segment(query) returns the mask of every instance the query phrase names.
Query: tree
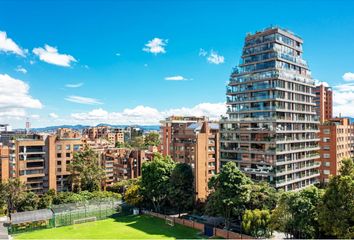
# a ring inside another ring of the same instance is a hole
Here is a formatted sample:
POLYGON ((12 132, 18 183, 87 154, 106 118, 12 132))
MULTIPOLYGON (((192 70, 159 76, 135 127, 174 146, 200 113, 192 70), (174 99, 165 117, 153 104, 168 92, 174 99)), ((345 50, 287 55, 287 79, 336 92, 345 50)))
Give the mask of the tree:
POLYGON ((250 196, 250 200, 247 204, 247 209, 252 209, 250 210, 259 209, 264 209, 273 210, 276 206, 279 196, 279 194, 275 188, 271 187, 268 183, 264 182, 259 182, 261 183, 257 183, 253 184, 251 189, 250 196))
POLYGON ((145 147, 144 137, 142 136, 137 136, 133 138, 132 139, 129 143, 129 145, 133 148, 140 149, 144 149, 145 147))
POLYGON ((140 207, 143 201, 143 197, 141 193, 141 191, 140 182, 135 182, 129 186, 125 192, 124 199, 129 205, 141 208, 140 207))
POLYGON ((298 192, 288 192, 283 194, 278 204, 277 208, 273 211, 272 218, 272 229, 281 231, 291 235, 296 238, 321 238, 321 233, 319 228, 318 217, 318 207, 320 203, 323 193, 324 192, 313 185, 298 192))
POLYGON ((211 201, 207 203, 207 209, 208 213, 216 213, 224 217, 226 227, 229 228, 230 220, 235 217, 240 217, 242 213, 245 209, 247 203, 250 199, 250 188, 252 181, 239 170, 234 162, 227 162, 221 170, 221 172, 217 175, 213 176, 209 183, 209 188, 212 192, 210 197, 211 201))
POLYGON ((323 198, 322 203, 319 208, 319 221, 321 228, 326 234, 331 237, 342 238, 354 238, 354 165, 352 159, 347 159, 342 161, 341 175, 335 176, 330 179, 327 189, 325 191, 323 198))
POLYGON ((271 217, 270 212, 269 210, 262 210, 257 209, 253 210, 246 210, 242 218, 242 227, 246 233, 258 238, 259 237, 264 237, 269 238, 271 235, 271 231, 269 225, 271 217))
POLYGON ((170 176, 175 164, 174 163, 169 156, 163 157, 159 154, 157 154, 152 161, 144 162, 142 168, 142 172, 141 183, 142 193, 145 199, 151 203, 155 211, 156 212, 160 212, 161 208, 167 197, 168 193, 168 187, 170 176))
POLYGON ((91 191, 100 190, 101 186, 101 183, 104 178, 104 172, 98 160, 98 156, 93 150, 86 146, 83 151, 76 152, 72 161, 69 166, 69 170, 71 174, 70 179, 71 177, 72 190, 78 192, 85 190, 91 191))
POLYGON ((5 181, 3 188, 4 194, 4 198, 6 199, 8 211, 9 213, 17 210, 17 206, 19 202, 23 199, 26 194, 26 186, 17 178, 10 178, 6 183, 5 181))
POLYGON ((171 175, 169 183, 170 184, 169 189, 169 199, 172 206, 176 207, 179 215, 183 211, 190 209, 193 205, 194 199, 194 179, 193 172, 191 166, 185 163, 178 163, 174 168, 171 175))
POLYGON ((21 212, 22 211, 32 211, 38 209, 38 204, 40 200, 37 194, 36 194, 32 192, 26 192, 17 203, 17 211, 21 212))
POLYGON ((159 133, 155 132, 151 132, 145 136, 144 142, 146 147, 151 146, 158 146, 160 143, 160 137, 159 133))
POLYGON ((109 191, 117 193, 124 194, 127 189, 130 186, 135 183, 138 179, 128 179, 126 180, 122 180, 111 185, 113 186, 107 186, 107 191, 109 191))

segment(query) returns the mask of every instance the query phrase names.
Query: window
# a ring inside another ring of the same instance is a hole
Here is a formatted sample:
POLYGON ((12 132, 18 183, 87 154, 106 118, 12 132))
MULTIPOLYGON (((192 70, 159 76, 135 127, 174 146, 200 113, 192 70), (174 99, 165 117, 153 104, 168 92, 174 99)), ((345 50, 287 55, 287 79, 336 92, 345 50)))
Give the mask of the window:
POLYGON ((330 171, 328 170, 323 170, 323 174, 328 175, 330 174, 330 171))
POLYGON ((327 167, 329 167, 330 166, 330 162, 324 162, 323 165, 327 167))
POLYGON ((73 148, 74 151, 78 151, 80 149, 80 145, 74 145, 73 148))
POLYGON ((69 158, 71 157, 71 154, 70 153, 66 153, 66 157, 69 158))
POLYGON ((330 142, 330 138, 323 138, 323 142, 330 142))
POLYGON ((57 153, 57 158, 61 158, 62 157, 61 153, 57 153))
POLYGON ((70 144, 66 145, 66 150, 70 150, 71 148, 70 144))
POLYGON ((330 146, 323 146, 324 151, 325 150, 329 150, 330 148, 330 146))
POLYGON ((330 154, 323 154, 323 157, 326 158, 330 158, 330 154))
POLYGON ((61 161, 59 161, 58 160, 57 165, 61 165, 61 161))
POLYGON ((57 150, 60 151, 62 150, 62 145, 57 145, 57 150))
POLYGON ((330 134, 330 129, 324 129, 323 133, 326 134, 330 134))

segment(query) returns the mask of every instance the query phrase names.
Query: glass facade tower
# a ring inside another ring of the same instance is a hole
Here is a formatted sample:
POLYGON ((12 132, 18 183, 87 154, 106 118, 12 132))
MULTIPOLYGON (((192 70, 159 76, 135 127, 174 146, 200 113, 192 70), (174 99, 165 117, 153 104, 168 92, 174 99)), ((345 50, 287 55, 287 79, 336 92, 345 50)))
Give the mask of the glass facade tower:
POLYGON ((273 27, 246 36, 240 64, 232 72, 227 89, 227 118, 223 118, 220 123, 221 137, 220 156, 222 164, 228 161, 235 161, 240 169, 254 180, 267 181, 277 188, 287 191, 299 189, 318 182, 319 153, 319 140, 317 136, 319 122, 315 112, 314 93, 314 82, 311 77, 306 61, 302 59, 302 39, 290 32, 277 27, 273 27))

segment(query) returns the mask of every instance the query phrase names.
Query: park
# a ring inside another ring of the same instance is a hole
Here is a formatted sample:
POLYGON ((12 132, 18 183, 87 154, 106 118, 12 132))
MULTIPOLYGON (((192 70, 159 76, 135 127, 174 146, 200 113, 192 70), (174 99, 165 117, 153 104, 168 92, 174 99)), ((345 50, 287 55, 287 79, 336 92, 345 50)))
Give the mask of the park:
POLYGON ((163 220, 149 215, 134 215, 122 216, 116 214, 106 219, 98 221, 89 222, 66 226, 55 228, 36 230, 13 235, 14 239, 192 239, 201 238, 204 237, 198 233, 201 231, 178 224, 172 226, 168 224, 163 220))

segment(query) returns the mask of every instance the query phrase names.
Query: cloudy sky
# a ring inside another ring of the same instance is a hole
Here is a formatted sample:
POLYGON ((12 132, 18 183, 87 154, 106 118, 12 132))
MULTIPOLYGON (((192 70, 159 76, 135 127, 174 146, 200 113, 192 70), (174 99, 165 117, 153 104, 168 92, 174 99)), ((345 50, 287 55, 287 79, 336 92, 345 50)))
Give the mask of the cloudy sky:
POLYGON ((9 123, 16 127, 23 127, 27 117, 34 127, 62 124, 95 124, 99 123, 132 124, 157 124, 160 119, 172 114, 179 115, 207 115, 215 119, 225 112, 225 86, 232 68, 238 64, 246 33, 262 29, 271 25, 277 25, 291 30, 304 39, 304 57, 308 62, 314 78, 332 86, 335 93, 335 113, 354 117, 354 1, 326 1, 309 3, 305 1, 157 1, 69 1, 10 1, 0 0, 0 123, 9 123))

